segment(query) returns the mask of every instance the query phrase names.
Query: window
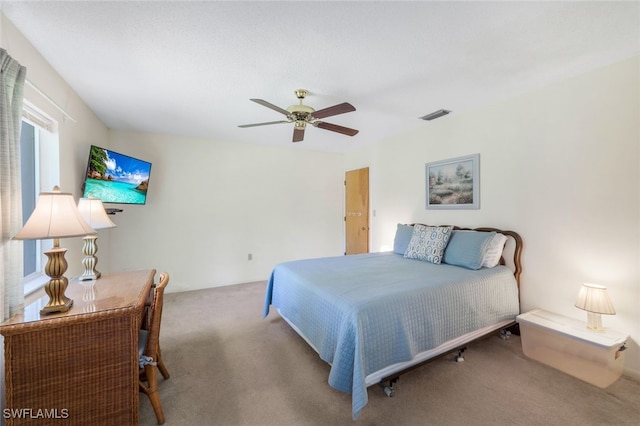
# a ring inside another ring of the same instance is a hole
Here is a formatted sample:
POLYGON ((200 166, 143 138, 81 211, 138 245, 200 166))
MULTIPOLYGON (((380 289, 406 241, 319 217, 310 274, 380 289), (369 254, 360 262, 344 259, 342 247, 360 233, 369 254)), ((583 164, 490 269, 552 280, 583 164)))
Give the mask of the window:
MULTIPOLYGON (((27 221, 34 209, 40 192, 50 192, 54 185, 59 184, 60 175, 59 170, 59 146, 56 122, 25 100, 24 103, 20 145, 21 149, 21 171, 23 224, 27 221)), ((46 257, 43 252, 52 247, 52 240, 24 240, 23 244, 25 296, 41 287, 48 279, 43 270, 46 263, 46 257)))
MULTIPOLYGON (((39 158, 36 155, 38 140, 37 138, 38 134, 33 126, 27 122, 23 121, 22 124, 20 145, 21 151, 21 171, 22 201, 23 223, 24 224, 35 207, 38 193, 36 183, 39 179, 37 167, 37 162, 39 158)), ((26 240, 23 242, 24 252, 24 265, 23 276, 27 277, 41 270, 40 263, 40 257, 38 254, 40 245, 38 240, 26 240)))

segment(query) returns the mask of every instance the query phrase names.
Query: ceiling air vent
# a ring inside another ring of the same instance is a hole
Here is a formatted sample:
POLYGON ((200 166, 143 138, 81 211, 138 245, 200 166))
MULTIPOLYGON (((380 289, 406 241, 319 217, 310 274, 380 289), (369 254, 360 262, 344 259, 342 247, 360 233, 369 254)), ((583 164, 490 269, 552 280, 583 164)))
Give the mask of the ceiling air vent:
POLYGON ((450 113, 451 111, 443 109, 439 110, 431 113, 421 117, 419 117, 420 119, 428 121, 444 116, 450 113))

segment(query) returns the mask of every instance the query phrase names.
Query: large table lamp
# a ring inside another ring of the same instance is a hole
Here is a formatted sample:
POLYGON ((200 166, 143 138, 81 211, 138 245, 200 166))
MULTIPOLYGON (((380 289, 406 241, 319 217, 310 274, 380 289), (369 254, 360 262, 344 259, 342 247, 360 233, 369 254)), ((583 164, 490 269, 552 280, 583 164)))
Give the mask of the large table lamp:
MULTIPOLYGON (((78 209, 81 215, 88 224, 95 230, 106 229, 116 227, 116 224, 113 223, 108 216, 101 200, 90 197, 88 198, 81 198, 78 203, 78 209)), ((84 272, 79 278, 82 281, 98 279, 101 273, 95 269, 98 261, 96 254, 98 250, 97 241, 97 235, 93 234, 84 237, 83 253, 85 256, 83 260, 84 272)))
POLYGON ((41 309, 40 314, 68 311, 74 302, 64 294, 68 284, 68 280, 64 275, 68 266, 65 256, 67 249, 60 247, 59 239, 73 237, 83 236, 96 233, 79 213, 72 195, 68 193, 61 193, 59 187, 55 186, 52 192, 40 193, 35 209, 22 229, 13 238, 19 240, 30 240, 53 239, 53 248, 44 252, 48 259, 45 268, 45 272, 51 279, 43 286, 49 298, 48 304, 41 309))

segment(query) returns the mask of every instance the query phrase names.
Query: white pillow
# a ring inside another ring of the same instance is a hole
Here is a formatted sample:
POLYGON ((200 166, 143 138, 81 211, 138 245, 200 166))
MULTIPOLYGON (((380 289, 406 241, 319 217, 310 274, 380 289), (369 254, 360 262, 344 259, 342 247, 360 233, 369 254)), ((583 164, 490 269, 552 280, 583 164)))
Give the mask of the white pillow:
POLYGON ((500 233, 496 233, 492 239, 485 253, 482 263, 482 267, 492 268, 498 265, 500 261, 505 244, 508 238, 506 235, 500 233))

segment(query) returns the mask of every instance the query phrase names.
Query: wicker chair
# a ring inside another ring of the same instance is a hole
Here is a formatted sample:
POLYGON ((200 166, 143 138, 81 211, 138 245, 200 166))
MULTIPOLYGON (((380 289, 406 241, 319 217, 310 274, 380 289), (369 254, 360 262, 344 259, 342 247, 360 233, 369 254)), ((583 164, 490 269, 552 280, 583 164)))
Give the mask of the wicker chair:
POLYGON ((159 338, 163 303, 163 296, 164 290, 169 281, 169 275, 166 273, 162 273, 158 284, 154 284, 150 293, 145 315, 142 324, 142 328, 139 333, 139 363, 140 367, 139 376, 139 383, 140 391, 144 392, 148 396, 154 410, 159 425, 164 424, 165 420, 163 411, 158 392, 158 384, 156 366, 166 380, 170 377, 169 373, 162 359, 159 342, 159 338))

